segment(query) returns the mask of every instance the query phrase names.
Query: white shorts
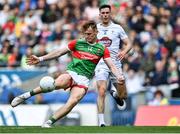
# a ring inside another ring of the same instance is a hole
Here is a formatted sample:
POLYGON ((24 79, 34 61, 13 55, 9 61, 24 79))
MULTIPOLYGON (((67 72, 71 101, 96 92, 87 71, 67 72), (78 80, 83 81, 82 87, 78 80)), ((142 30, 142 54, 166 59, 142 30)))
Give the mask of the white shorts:
MULTIPOLYGON (((95 70, 95 75, 96 81, 103 80, 107 81, 107 80, 111 79, 112 82, 116 82, 116 79, 112 72, 111 72, 105 63, 103 65, 102 63, 98 65, 95 70)), ((117 66, 119 67, 116 66, 118 69, 121 75, 122 79, 126 79, 125 78, 122 71, 121 65, 117 66)))
POLYGON ((68 70, 67 71, 70 76, 71 76, 75 83, 73 84, 77 85, 84 86, 87 88, 88 88, 90 81, 91 80, 86 77, 81 75, 79 75, 75 72, 68 70))

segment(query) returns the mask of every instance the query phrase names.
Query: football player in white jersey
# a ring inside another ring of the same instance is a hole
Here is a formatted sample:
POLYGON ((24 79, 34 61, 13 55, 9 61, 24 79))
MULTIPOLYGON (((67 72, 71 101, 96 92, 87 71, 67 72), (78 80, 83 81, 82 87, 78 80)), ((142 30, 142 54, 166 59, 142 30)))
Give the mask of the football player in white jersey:
POLYGON ((97 83, 98 93, 97 104, 98 108, 98 112, 99 126, 103 127, 104 126, 105 126, 104 116, 105 100, 105 95, 108 83, 109 78, 110 79, 113 86, 117 90, 110 90, 110 92, 113 97, 116 101, 119 106, 119 108, 123 110, 124 109, 126 108, 126 104, 125 100, 127 97, 127 95, 124 76, 122 72, 122 66, 121 61, 130 50, 132 46, 129 39, 124 30, 121 26, 112 22, 111 17, 111 6, 109 5, 103 5, 99 8, 101 23, 97 24, 98 31, 98 35, 97 36, 99 41, 109 49, 111 57, 114 63, 121 73, 122 75, 122 79, 120 83, 117 82, 114 78, 110 71, 103 61, 104 60, 101 60, 96 68, 95 74, 97 83), (120 51, 120 44, 121 44, 125 45, 123 47, 121 46, 122 49, 120 51))

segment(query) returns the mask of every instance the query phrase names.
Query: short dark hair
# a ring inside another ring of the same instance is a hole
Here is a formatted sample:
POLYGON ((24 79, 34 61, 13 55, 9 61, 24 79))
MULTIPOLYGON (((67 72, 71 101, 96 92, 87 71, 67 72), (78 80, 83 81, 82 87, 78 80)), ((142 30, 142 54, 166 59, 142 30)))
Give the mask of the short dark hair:
POLYGON ((101 5, 99 8, 99 11, 101 11, 101 9, 105 8, 109 8, 111 12, 111 6, 106 4, 103 4, 105 5, 101 5))
POLYGON ((95 30, 97 30, 96 22, 91 20, 92 21, 88 21, 85 23, 84 24, 82 27, 82 32, 84 32, 90 27, 95 30))

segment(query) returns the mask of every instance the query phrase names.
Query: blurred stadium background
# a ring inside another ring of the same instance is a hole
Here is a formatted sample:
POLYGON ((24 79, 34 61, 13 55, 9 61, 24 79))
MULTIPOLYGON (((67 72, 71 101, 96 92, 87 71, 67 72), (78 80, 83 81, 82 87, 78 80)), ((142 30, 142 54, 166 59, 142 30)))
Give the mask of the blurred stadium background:
MULTIPOLYGON (((84 21, 93 19, 99 23, 98 12, 99 5, 109 3, 112 7, 112 18, 115 22, 120 24, 126 31, 133 44, 134 52, 124 61, 123 68, 126 78, 128 94, 128 105, 126 110, 120 111, 107 91, 105 115, 107 124, 115 125, 142 126, 179 126, 180 124, 180 39, 180 0, 87 0, 0 0, 0 92, 0 126, 37 126, 42 124, 52 112, 64 103, 68 97, 68 92, 60 91, 55 91, 51 93, 39 95, 26 101, 26 105, 22 105, 16 108, 12 109, 9 104, 14 97, 37 86, 39 81, 42 76, 49 75, 56 77, 60 74, 65 71, 67 63, 71 60, 70 56, 66 55, 54 61, 41 63, 37 66, 29 66, 25 63, 25 59, 28 55, 35 54, 39 56, 43 55, 55 49, 62 47, 72 40, 80 37, 80 26, 84 21)), ((57 125, 94 126, 98 125, 97 116, 96 99, 97 95, 96 90, 95 81, 93 81, 87 94, 80 104, 74 108, 72 112, 63 119, 55 124, 57 125)))

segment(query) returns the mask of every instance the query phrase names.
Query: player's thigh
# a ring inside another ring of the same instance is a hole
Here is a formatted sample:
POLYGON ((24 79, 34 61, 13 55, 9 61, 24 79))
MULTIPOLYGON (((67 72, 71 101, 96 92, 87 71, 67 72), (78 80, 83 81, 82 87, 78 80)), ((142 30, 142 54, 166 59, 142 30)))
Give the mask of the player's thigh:
POLYGON ((96 82, 98 90, 106 90, 107 86, 107 81, 105 80, 100 80, 96 81, 96 82))
POLYGON ((108 68, 105 66, 98 66, 98 68, 96 68, 95 73, 95 77, 96 81, 103 81, 101 80, 105 81, 108 81, 110 72, 108 68))
POLYGON ((69 71, 68 70, 68 74, 72 77, 73 81, 73 85, 71 86, 76 85, 80 86, 78 87, 88 88, 90 81, 91 80, 86 77, 76 73, 77 72, 69 71))
POLYGON ((68 73, 66 74, 62 74, 58 77, 57 77, 55 81, 55 86, 56 84, 57 89, 60 88, 68 88, 71 84, 73 81, 70 75, 68 73))

